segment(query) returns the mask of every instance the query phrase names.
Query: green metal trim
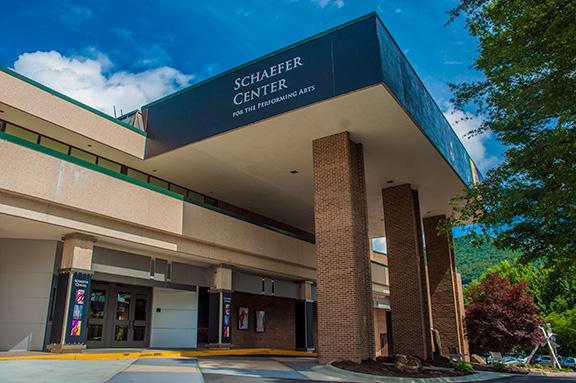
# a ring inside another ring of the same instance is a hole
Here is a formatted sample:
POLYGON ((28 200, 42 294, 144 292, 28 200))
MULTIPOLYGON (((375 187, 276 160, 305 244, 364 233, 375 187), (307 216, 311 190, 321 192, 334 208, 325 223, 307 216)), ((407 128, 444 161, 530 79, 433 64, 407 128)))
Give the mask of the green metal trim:
POLYGON ((142 110, 158 103, 164 101, 189 90, 203 85, 209 82, 216 80, 233 72, 239 70, 255 63, 259 62, 286 51, 314 40, 362 21, 371 17, 379 18, 377 12, 373 11, 372 12, 322 32, 272 52, 230 69, 224 72, 179 90, 173 93, 151 102, 141 107, 142 110))
POLYGON ((192 199, 182 196, 182 195, 160 187, 128 176, 124 174, 116 172, 68 155, 49 148, 0 131, 0 138, 13 143, 60 159, 115 178, 165 195, 176 199, 202 207, 257 226, 265 228, 274 232, 313 244, 314 242, 307 239, 294 233, 283 230, 267 224, 256 221, 233 212, 192 199))
POLYGON ((7 68, 0 65, 0 71, 34 86, 57 97, 73 104, 95 114, 119 125, 123 127, 131 130, 147 138, 147 132, 138 129, 126 123, 104 113, 63 94, 54 90, 31 79, 7 68))

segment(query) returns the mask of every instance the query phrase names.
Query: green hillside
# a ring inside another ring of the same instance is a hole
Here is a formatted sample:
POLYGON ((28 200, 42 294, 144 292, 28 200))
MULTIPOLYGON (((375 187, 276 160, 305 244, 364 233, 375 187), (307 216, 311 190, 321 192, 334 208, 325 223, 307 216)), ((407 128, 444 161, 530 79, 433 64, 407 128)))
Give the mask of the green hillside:
POLYGON ((454 246, 458 271, 462 274, 462 282, 464 286, 480 276, 485 270, 505 259, 514 259, 518 257, 517 253, 511 250, 501 250, 496 248, 490 243, 486 243, 479 247, 472 246, 470 239, 465 236, 454 238, 454 246))

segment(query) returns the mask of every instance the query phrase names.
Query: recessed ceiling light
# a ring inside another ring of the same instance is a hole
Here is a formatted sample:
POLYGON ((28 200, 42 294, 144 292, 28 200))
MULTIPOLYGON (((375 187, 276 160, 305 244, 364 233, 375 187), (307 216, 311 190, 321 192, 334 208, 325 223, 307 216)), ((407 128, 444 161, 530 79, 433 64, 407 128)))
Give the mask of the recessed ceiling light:
POLYGON ((2 110, 0 110, 0 113, 4 113, 4 111, 2 110))
POLYGON ((296 174, 299 172, 297 170, 293 170, 289 172, 292 174, 296 174))
POLYGON ((90 144, 88 144, 87 147, 92 147, 92 145, 90 144))
POLYGON ((153 169, 152 172, 154 172, 154 173, 158 171, 155 169, 153 169))
POLYGON ((385 183, 390 184, 394 183, 394 181, 393 180, 389 180, 385 183))

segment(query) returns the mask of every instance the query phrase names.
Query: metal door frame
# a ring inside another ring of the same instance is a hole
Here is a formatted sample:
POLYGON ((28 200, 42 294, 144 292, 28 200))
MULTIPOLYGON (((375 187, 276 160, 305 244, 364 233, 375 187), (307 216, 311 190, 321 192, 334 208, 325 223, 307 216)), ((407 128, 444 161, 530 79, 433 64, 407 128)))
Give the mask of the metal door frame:
POLYGON ((95 322, 103 325, 102 341, 86 341, 87 347, 94 348, 136 348, 149 346, 151 325, 152 309, 152 288, 150 287, 132 285, 101 281, 94 281, 92 288, 102 289, 106 291, 106 295, 105 314, 103 319, 88 319, 89 324, 95 322), (130 303, 128 319, 120 321, 116 319, 117 299, 119 292, 129 293, 131 298, 130 303), (146 298, 146 320, 135 320, 136 300, 138 296, 146 298), (114 341, 116 327, 119 323, 128 326, 127 341, 114 341), (134 341, 134 326, 145 326, 144 340, 140 341, 134 341))

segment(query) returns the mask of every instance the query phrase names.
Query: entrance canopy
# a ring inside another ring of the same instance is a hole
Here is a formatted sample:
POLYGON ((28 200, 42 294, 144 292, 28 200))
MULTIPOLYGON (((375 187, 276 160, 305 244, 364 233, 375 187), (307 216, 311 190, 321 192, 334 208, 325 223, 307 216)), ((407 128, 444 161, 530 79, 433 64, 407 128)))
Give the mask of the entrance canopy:
POLYGON ((145 165, 174 182, 305 230, 314 231, 314 206, 312 152, 312 140, 348 130, 353 141, 364 144, 370 236, 383 236, 381 188, 407 183, 419 190, 422 216, 449 214, 448 200, 478 180, 477 170, 466 150, 377 16, 372 14, 364 17, 177 92, 142 108, 148 138, 145 165))

